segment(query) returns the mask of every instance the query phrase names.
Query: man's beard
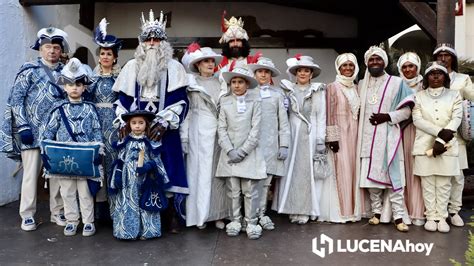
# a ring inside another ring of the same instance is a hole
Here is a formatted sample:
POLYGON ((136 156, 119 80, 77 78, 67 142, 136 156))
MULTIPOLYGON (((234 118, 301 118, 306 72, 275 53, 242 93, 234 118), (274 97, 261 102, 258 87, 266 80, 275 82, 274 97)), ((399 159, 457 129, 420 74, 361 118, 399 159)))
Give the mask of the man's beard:
POLYGON ((368 70, 371 75, 371 76, 376 77, 378 77, 382 75, 384 71, 384 68, 382 67, 368 67, 368 70))
POLYGON ((230 58, 238 58, 243 57, 244 51, 243 52, 243 47, 230 47, 229 51, 230 53, 230 58))
POLYGON ((173 50, 169 43, 165 41, 161 41, 158 45, 153 46, 149 46, 144 43, 140 43, 136 50, 135 54, 135 58, 137 62, 137 81, 140 85, 144 87, 151 88, 156 85, 160 78, 161 72, 166 69, 168 65, 168 61, 172 58, 173 50))

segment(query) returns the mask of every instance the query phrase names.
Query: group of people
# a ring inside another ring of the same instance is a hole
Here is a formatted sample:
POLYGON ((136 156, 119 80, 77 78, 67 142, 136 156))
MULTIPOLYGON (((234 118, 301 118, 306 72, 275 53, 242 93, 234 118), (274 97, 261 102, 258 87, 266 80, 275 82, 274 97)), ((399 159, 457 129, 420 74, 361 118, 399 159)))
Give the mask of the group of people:
POLYGON ((162 226, 177 233, 181 224, 203 228, 211 221, 231 237, 245 231, 249 239, 260 239, 263 230, 273 230, 275 225, 267 214, 267 200, 272 199, 272 209, 289 217, 290 222, 302 225, 311 220, 338 223, 355 222, 367 217, 371 225, 394 222, 397 230, 407 232, 410 224, 422 226, 428 231, 450 232, 447 218, 454 227, 465 225, 459 214, 462 205, 463 169, 467 168, 466 141, 458 131, 467 111, 465 100, 474 100, 474 91, 469 76, 457 72, 457 55, 451 44, 439 44, 433 53, 434 58, 421 76, 421 59, 413 52, 404 53, 398 61, 399 77, 387 74, 388 58, 384 49, 373 46, 363 55, 366 68, 363 79, 357 82, 359 66, 354 53, 340 54, 335 60, 336 79, 329 84, 314 82, 322 70, 312 57, 299 54, 286 60, 289 79, 283 79, 278 87, 272 79, 282 74, 270 59, 259 53, 250 56, 249 37, 240 18, 223 19, 222 55, 196 43, 189 45, 180 63, 173 58, 173 49, 167 40, 166 20, 162 12, 157 19, 151 10, 147 18, 142 14, 139 41, 134 57, 121 68, 116 64, 122 41, 107 33, 107 21, 102 19, 93 37, 99 48, 99 62, 91 77, 80 61, 73 57, 66 65, 59 63, 60 54, 68 52, 67 33, 57 28, 40 29, 33 49, 40 51, 38 60, 24 64, 17 75, 8 101, 0 136, 0 147, 9 157, 23 161, 23 175, 20 204, 21 228, 26 231, 35 230, 37 180, 42 168, 49 185, 51 222, 64 227, 65 236, 74 236, 82 220, 84 237, 95 234, 95 218, 112 220, 114 236, 119 239, 147 239, 161 236, 162 226), (97 147, 93 156, 87 156, 77 171, 62 172, 55 169, 75 164, 92 147, 97 147), (55 161, 54 148, 65 146, 77 153, 55 161), (92 169, 92 174, 85 174, 85 168, 92 169))

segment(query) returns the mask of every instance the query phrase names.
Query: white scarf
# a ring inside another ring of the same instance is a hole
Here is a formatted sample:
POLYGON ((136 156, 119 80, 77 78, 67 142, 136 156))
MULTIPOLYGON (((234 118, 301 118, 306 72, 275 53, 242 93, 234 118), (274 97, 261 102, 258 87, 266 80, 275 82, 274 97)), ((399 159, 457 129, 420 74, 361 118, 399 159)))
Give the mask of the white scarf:
POLYGON ((337 74, 336 78, 336 82, 340 83, 342 86, 341 90, 350 105, 353 118, 357 120, 359 112, 360 106, 360 99, 355 88, 354 80, 356 79, 359 70, 357 60, 354 54, 350 53, 345 53, 340 55, 336 58, 335 65, 337 74), (342 64, 348 61, 353 63, 355 67, 353 75, 351 77, 347 77, 341 74, 339 69, 342 64))

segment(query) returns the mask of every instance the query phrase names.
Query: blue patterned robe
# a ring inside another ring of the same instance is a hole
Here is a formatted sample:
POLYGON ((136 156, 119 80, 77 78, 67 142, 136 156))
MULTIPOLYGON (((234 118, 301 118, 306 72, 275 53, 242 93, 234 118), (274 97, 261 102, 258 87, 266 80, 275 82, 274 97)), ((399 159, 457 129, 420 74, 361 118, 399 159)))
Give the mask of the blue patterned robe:
POLYGON ((102 133, 98 116, 95 107, 92 103, 83 101, 76 103, 65 100, 61 102, 52 110, 47 123, 42 134, 42 139, 46 139, 65 142, 74 142, 74 141, 68 132, 64 122, 63 121, 59 110, 60 106, 64 109, 65 115, 78 142, 99 142, 103 143, 102 133))
MULTIPOLYGON (((112 163, 117 159, 117 152, 112 146, 113 143, 118 141, 118 134, 117 129, 113 126, 113 122, 116 117, 115 110, 113 104, 118 98, 118 93, 114 92, 112 88, 115 82, 116 76, 113 75, 105 76, 98 74, 94 77, 94 83, 89 87, 85 97, 85 99, 94 103, 98 113, 104 139, 105 149, 105 159, 103 162, 105 181, 112 173, 112 163)), ((105 200, 105 198, 101 200, 105 200)))
MULTIPOLYGON (((160 143, 156 142, 150 141, 144 136, 135 136, 131 134, 116 146, 119 150, 118 159, 123 162, 122 175, 121 177, 123 188, 117 189, 116 193, 109 193, 111 208, 111 215, 113 222, 113 233, 114 237, 121 239, 153 238, 161 236, 161 221, 159 212, 151 212, 143 210, 139 207, 139 202, 141 194, 141 186, 145 179, 145 175, 140 175, 136 173, 139 151, 143 149, 145 150, 144 164, 152 159, 156 164, 156 172, 160 173, 163 183, 169 183, 168 178, 159 154, 159 147, 160 143)), ((155 177, 160 179, 160 176, 155 177)))
MULTIPOLYGON (((56 102, 65 98, 65 93, 59 86, 55 84, 55 80, 51 81, 45 70, 43 69, 41 60, 38 58, 36 61, 25 63, 20 69, 17 75, 9 97, 4 115, 4 121, 1 127, 0 134, 0 151, 7 153, 8 157, 16 160, 20 160, 20 151, 35 148, 39 148, 39 138, 41 129, 46 123, 50 112, 56 102), (28 129, 32 130, 34 141, 31 145, 26 145, 20 142, 19 132, 28 129)), ((56 68, 50 72, 56 80, 63 66, 61 63, 56 68)))

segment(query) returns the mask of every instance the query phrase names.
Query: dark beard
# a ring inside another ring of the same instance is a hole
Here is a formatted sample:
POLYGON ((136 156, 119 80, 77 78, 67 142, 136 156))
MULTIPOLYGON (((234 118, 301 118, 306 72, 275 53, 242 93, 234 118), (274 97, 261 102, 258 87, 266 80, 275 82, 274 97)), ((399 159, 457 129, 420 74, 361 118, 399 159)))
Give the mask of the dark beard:
POLYGON ((243 57, 247 57, 250 53, 250 47, 248 41, 244 39, 243 41, 242 39, 242 47, 234 47, 230 48, 229 45, 229 43, 224 44, 224 46, 222 48, 222 55, 223 55, 230 59, 235 58, 243 57))
POLYGON ((382 67, 369 67, 368 70, 371 75, 371 76, 376 77, 378 77, 382 75, 384 71, 384 68, 382 67))

